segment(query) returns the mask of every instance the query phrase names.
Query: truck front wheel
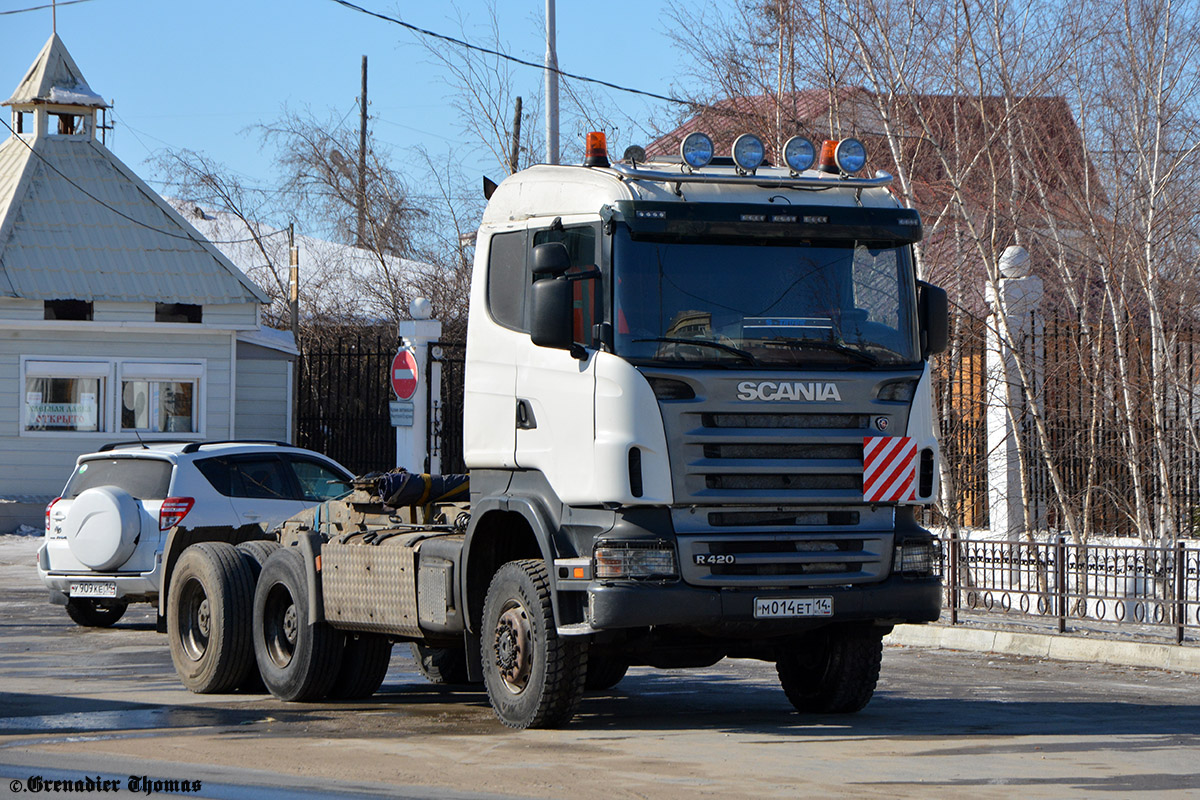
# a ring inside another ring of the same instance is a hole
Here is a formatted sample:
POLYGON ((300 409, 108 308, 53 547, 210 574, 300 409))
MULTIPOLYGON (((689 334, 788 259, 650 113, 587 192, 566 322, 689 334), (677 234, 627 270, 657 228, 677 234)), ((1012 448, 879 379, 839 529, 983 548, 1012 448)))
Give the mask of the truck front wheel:
POLYGON ((267 688, 275 697, 289 701, 307 701, 320 699, 328 693, 337 677, 344 648, 343 635, 327 623, 310 621, 307 579, 303 557, 296 548, 281 548, 270 556, 263 565, 254 595, 253 614, 253 647, 260 674, 267 688))
POLYGON ((809 713, 855 713, 865 707, 872 697, 879 676, 882 653, 882 632, 874 629, 857 627, 822 631, 811 636, 803 648, 788 651, 780 656, 777 662, 777 672, 784 692, 798 711, 809 713))
POLYGON ((557 635, 546 568, 542 561, 530 559, 510 562, 501 567, 492 579, 484 604, 481 632, 481 652, 485 684, 491 705, 502 723, 515 729, 559 727, 571 719, 582 696, 587 667, 587 641, 557 635))

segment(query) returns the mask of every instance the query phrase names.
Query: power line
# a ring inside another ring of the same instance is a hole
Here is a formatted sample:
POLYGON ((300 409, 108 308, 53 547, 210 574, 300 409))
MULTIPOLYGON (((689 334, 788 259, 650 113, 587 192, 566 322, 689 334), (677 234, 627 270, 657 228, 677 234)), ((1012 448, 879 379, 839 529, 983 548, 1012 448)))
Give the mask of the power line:
POLYGON ((0 11, 0 16, 17 14, 40 10, 49 9, 55 6, 64 6, 92 1, 90 0, 60 0, 55 4, 46 4, 27 8, 4 11, 0 11))
MULTIPOLYGON (((185 230, 181 233, 161 229, 128 215, 110 205, 94 195, 67 176, 33 147, 21 136, 16 133, 8 122, 0 118, 0 121, 11 134, 48 168, 73 187, 96 203, 122 218, 137 225, 160 234, 173 238, 190 241, 203 247, 204 243, 193 236, 185 230)), ((281 231, 262 237, 251 237, 246 239, 217 241, 207 240, 209 244, 233 244, 250 242, 287 232, 281 231)))
POLYGON ((596 84, 620 91, 692 107, 699 105, 688 100, 623 86, 599 79, 567 72, 523 59, 492 49, 471 43, 410 24, 396 18, 372 11, 345 0, 331 0, 335 3, 359 12, 403 27, 421 35, 438 39, 472 50, 495 56, 502 59, 541 70, 548 69, 562 77, 596 84))

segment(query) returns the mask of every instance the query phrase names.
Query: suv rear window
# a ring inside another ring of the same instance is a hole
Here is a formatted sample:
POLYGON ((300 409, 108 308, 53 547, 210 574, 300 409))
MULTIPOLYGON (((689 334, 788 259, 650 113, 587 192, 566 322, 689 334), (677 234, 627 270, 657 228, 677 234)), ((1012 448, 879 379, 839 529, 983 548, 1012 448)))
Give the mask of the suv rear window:
POLYGON ((69 480, 63 494, 64 498, 75 498, 85 490, 102 486, 116 486, 136 498, 148 500, 164 499, 168 494, 173 465, 169 461, 147 458, 109 458, 89 460, 79 464, 69 480))

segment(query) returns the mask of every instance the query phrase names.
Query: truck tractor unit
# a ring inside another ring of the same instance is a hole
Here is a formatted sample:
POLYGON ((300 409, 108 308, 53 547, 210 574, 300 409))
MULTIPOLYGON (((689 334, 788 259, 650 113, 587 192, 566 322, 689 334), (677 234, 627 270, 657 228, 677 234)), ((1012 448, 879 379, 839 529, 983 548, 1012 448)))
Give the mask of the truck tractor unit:
POLYGON ((851 713, 867 705, 878 679, 884 637, 895 624, 936 621, 941 605, 938 541, 918 523, 916 510, 938 496, 938 459, 929 358, 947 345, 946 293, 917 279, 912 247, 923 235, 919 214, 895 201, 886 172, 862 178, 866 150, 853 138, 815 146, 800 136, 786 142, 783 166, 767 165, 761 140, 746 134, 734 141, 731 158, 714 158, 711 138, 692 132, 673 158, 648 159, 639 147, 610 163, 602 134, 590 134, 583 166, 534 166, 493 185, 477 238, 465 363, 464 459, 469 471, 469 503, 464 476, 379 476, 360 479, 352 495, 313 507, 283 525, 275 543, 237 550, 232 542, 195 544, 178 557, 164 611, 178 672, 195 691, 219 691, 260 678, 276 696, 291 700, 370 695, 385 677, 392 642, 411 642, 422 671, 434 681, 483 682, 499 720, 514 728, 562 726, 573 716, 585 690, 612 687, 630 666, 707 667, 728 656, 772 662, 788 700, 803 713, 851 713))

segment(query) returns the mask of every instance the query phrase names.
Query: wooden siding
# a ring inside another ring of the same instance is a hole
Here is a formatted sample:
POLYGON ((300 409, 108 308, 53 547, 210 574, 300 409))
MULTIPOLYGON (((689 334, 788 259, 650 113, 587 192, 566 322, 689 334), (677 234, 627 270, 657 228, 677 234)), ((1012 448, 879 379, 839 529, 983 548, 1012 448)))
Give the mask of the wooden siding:
POLYGON ((288 429, 288 405, 291 401, 288 391, 289 385, 288 375, 290 362, 281 360, 239 359, 237 366, 237 394, 235 428, 237 437, 283 441, 291 441, 291 435, 288 429))
MULTIPOLYGON (((56 495, 65 481, 77 455, 94 450, 106 442, 131 437, 112 430, 96 433, 21 435, 20 416, 24 388, 20 381, 21 356, 38 359, 71 357, 80 359, 205 361, 202 404, 206 438, 217 439, 229 437, 231 390, 230 358, 232 334, 194 330, 185 335, 131 332, 96 334, 71 330, 0 330, 0 497, 27 495, 56 495)), ((111 383, 105 397, 110 410, 116 393, 111 383)))

